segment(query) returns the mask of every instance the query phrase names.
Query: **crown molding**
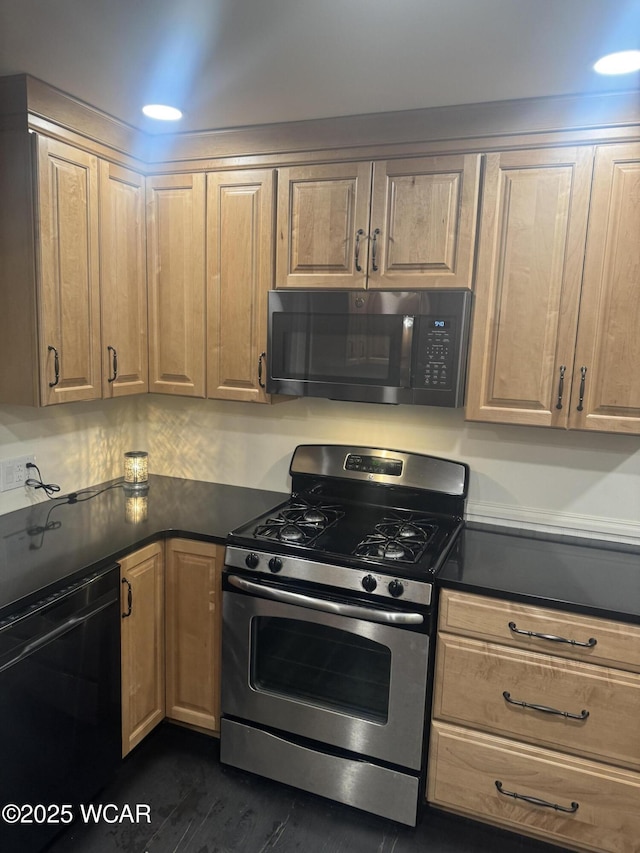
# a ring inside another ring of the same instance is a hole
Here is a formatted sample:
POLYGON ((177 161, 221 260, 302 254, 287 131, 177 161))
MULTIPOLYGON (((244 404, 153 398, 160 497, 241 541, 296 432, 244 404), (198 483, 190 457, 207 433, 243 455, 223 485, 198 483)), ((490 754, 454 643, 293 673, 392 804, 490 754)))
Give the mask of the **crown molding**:
POLYGON ((148 134, 32 76, 22 75, 0 78, 0 129, 33 129, 64 138, 89 140, 94 146, 134 160, 146 171, 233 168, 380 156, 407 156, 411 154, 494 150, 500 148, 621 141, 640 137, 640 94, 638 90, 587 95, 571 95, 483 103, 341 117, 184 133, 148 134))

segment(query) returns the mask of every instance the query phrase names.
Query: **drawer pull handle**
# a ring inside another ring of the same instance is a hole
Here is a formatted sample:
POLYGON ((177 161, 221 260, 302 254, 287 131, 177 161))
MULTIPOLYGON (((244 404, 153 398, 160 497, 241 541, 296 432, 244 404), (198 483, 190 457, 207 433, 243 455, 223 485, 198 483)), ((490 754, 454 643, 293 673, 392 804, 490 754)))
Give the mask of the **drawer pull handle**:
POLYGON ((516 705, 520 707, 560 716, 568 719, 581 720, 586 720, 589 716, 589 711, 583 710, 578 714, 560 710, 545 706, 512 699, 509 692, 504 691, 502 695, 509 704, 516 705))
POLYGON ((521 800, 539 806, 551 808, 557 811, 568 813, 575 813, 579 807, 579 803, 572 802, 570 807, 563 806, 534 797, 504 790, 501 781, 496 780, 495 785, 499 793, 517 800, 521 800))
POLYGON ((558 636, 529 631, 518 629, 514 622, 509 622, 507 627, 514 633, 553 642, 568 644, 577 647, 592 648, 596 646, 597 642, 596 638, 591 638, 584 642, 572 639, 568 639, 558 636))

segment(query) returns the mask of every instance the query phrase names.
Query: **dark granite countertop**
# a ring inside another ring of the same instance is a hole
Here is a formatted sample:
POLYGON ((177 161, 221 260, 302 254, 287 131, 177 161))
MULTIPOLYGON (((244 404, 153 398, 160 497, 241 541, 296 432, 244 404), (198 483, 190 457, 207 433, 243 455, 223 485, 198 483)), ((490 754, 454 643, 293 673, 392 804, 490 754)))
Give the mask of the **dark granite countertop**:
MULTIPOLYGON (((101 568, 159 537, 181 536, 223 543, 228 532, 285 500, 288 494, 156 475, 150 478, 147 519, 132 524, 125 516, 126 496, 118 480, 78 493, 78 502, 47 501, 0 517, 0 618, 90 572, 101 568)), ((582 539, 574 540, 469 524, 461 535, 459 557, 449 559, 438 575, 438 585, 634 622, 640 622, 640 549, 582 539)))
POLYGON ((101 568, 136 549, 163 536, 183 536, 223 543, 228 532, 284 500, 286 494, 247 488, 160 476, 150 476, 147 518, 134 524, 125 518, 126 496, 119 481, 99 485, 79 493, 77 502, 71 503, 58 499, 39 503, 31 507, 0 516, 0 617, 56 590, 91 570, 101 568))
POLYGON ((468 524, 461 535, 459 556, 448 561, 438 574, 438 585, 567 610, 574 610, 605 618, 640 623, 640 549, 633 546, 620 546, 595 540, 543 535, 525 531, 468 524))

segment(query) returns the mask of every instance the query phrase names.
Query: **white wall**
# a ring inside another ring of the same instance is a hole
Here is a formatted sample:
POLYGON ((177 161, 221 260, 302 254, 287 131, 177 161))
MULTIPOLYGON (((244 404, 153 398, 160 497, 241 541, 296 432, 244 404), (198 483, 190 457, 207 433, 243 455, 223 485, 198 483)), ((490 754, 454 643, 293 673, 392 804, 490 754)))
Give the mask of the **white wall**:
MULTIPOLYGON (((294 400, 271 406, 149 395, 114 401, 71 404, 40 410, 0 405, 0 459, 35 452, 44 480, 59 483, 64 493, 121 475, 124 450, 145 448, 150 454, 150 469, 154 473, 284 491, 289 491, 288 467, 292 451, 298 443, 352 443, 414 451, 463 460, 472 467, 468 512, 470 518, 548 530, 561 529, 579 535, 593 535, 640 544, 640 437, 580 433, 546 429, 466 423, 462 411, 436 408, 339 403, 323 400, 294 400)), ((21 489, 0 494, 0 514, 42 499, 21 489)))
POLYGON ((237 403, 186 400, 153 395, 142 401, 147 413, 150 466, 154 472, 284 491, 289 490, 288 469, 291 453, 298 443, 352 443, 414 451, 467 461, 472 471, 467 516, 475 519, 552 530, 558 528, 579 535, 597 534, 640 544, 640 437, 582 433, 546 429, 466 423, 461 410, 332 402, 325 400, 293 400, 270 407, 237 403))
MULTIPOLYGON (((146 425, 140 422, 140 402, 134 398, 104 402, 74 403, 38 409, 29 407, 0 405, 0 460, 31 454, 36 455, 36 462, 46 483, 57 483, 63 494, 123 475, 123 452, 136 448, 140 441, 146 441, 146 425)), ((41 490, 37 492, 23 487, 0 494, 0 515, 47 498, 41 490)))

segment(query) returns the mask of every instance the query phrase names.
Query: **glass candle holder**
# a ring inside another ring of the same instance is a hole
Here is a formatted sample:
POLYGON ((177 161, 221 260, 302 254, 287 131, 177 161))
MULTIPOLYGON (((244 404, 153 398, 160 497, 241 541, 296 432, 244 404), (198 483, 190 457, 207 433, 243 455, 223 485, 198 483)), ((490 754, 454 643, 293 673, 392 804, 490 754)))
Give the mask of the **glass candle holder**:
POLYGON ((142 490, 148 488, 148 453, 145 451, 129 451, 124 454, 124 483, 125 489, 134 490, 142 490))

